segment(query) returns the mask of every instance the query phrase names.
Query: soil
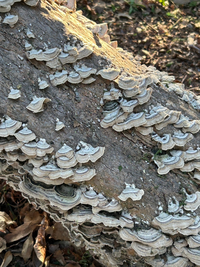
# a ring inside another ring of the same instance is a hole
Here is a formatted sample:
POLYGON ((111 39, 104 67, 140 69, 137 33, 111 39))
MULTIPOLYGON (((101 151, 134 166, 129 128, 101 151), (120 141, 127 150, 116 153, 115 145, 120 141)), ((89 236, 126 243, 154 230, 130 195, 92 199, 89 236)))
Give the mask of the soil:
POLYGON ((136 5, 136 1, 121 1, 81 0, 77 2, 78 6, 78 10, 82 10, 84 15, 98 23, 108 22, 109 30, 108 34, 111 36, 111 40, 118 40, 118 46, 131 52, 143 64, 155 66, 159 70, 168 72, 170 75, 174 75, 177 81, 185 84, 186 88, 200 94, 199 88, 200 76, 200 63, 199 59, 200 53, 200 24, 199 20, 200 12, 200 2, 191 2, 187 5, 183 6, 177 6, 172 2, 168 3, 164 2, 160 3, 157 1, 144 0, 136 5))

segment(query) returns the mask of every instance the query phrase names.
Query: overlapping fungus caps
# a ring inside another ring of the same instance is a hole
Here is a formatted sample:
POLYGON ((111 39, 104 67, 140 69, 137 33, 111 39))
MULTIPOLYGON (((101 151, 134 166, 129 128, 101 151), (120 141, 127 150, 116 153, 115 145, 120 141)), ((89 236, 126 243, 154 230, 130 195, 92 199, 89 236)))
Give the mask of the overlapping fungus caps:
POLYGON ((159 226, 157 227, 161 228, 162 232, 167 233, 174 234, 178 233, 180 229, 184 229, 188 227, 193 224, 194 224, 195 220, 195 218, 194 217, 190 217, 186 215, 170 215, 166 213, 162 212, 159 216, 155 217, 153 221, 152 222, 154 226, 159 226))
POLYGON ((25 126, 26 127, 22 127, 24 128, 22 129, 14 134, 14 135, 20 142, 27 143, 34 140, 35 138, 36 140, 36 135, 30 130, 25 126))
POLYGON ((104 153, 105 147, 97 147, 95 148, 91 146, 92 145, 86 143, 82 141, 80 141, 78 145, 79 149, 80 148, 75 154, 76 158, 79 163, 85 163, 89 161, 96 162, 104 153))
POLYGON ((171 238, 168 237, 161 232, 153 228, 151 228, 148 230, 141 230, 137 231, 130 229, 129 229, 123 228, 125 229, 120 229, 119 234, 122 239, 128 241, 135 241, 143 244, 148 245, 153 248, 167 247, 171 246, 173 242, 171 238))
POLYGON ((14 135, 15 132, 21 127, 22 123, 18 121, 14 120, 13 120, 9 117, 8 116, 3 120, 1 121, 0 126, 0 137, 8 137, 10 135, 14 135))
POLYGON ((42 157, 53 152, 54 148, 52 147, 48 144, 47 143, 45 139, 41 139, 37 142, 30 142, 23 145, 21 149, 26 155, 34 157, 32 156, 35 156, 42 157))

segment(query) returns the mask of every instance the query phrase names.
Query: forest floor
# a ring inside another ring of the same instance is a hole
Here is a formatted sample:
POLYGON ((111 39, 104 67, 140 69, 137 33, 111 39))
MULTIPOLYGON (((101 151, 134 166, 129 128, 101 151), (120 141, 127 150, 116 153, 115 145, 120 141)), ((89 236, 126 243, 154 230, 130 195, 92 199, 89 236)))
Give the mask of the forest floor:
POLYGON ((125 0, 114 1, 108 0, 104 1, 98 0, 78 0, 78 10, 81 9, 84 15, 97 23, 107 22, 109 29, 108 33, 111 37, 111 40, 118 40, 118 46, 133 53, 134 57, 140 60, 142 64, 152 65, 161 71, 165 71, 175 76, 177 82, 183 82, 188 89, 193 88, 198 94, 200 78, 200 23, 199 19, 200 13, 200 2, 191 2, 187 5, 183 6, 177 6, 172 2, 168 3, 161 0, 162 2, 147 0, 125 0))
MULTIPOLYGON (((177 6, 171 2, 164 7, 165 2, 160 3, 144 0, 136 5, 134 1, 114 1, 78 0, 78 10, 83 10, 83 14, 87 17, 99 23, 107 22, 109 27, 109 34, 112 40, 117 40, 119 46, 131 52, 143 64, 155 66, 159 70, 168 72, 170 75, 174 75, 177 82, 181 82, 185 84, 186 88, 200 94, 199 84, 200 78, 200 24, 199 20, 200 12, 200 4, 197 2, 190 2, 190 4, 183 6, 177 6)), ((3 181, 0 185, 0 197, 1 211, 5 211, 15 223, 10 225, 3 234, 3 228, 0 228, 0 239, 3 235, 8 240, 7 249, 0 254, 0 263, 2 267, 11 266, 41 266, 38 258, 45 261, 45 266, 86 267, 98 267, 102 266, 84 249, 76 249, 69 241, 68 237, 63 235, 63 229, 61 225, 52 221, 41 211, 35 211, 19 193, 12 190, 3 181), (22 261, 23 256, 27 261, 22 261), (30 223, 34 219, 35 224, 30 223)))

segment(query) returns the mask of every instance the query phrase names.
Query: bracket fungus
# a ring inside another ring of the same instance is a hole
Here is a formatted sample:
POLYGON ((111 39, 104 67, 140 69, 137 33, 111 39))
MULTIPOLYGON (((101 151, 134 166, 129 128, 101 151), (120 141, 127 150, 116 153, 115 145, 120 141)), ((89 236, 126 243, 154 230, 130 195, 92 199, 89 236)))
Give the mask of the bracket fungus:
POLYGON ((14 135, 17 139, 17 140, 21 142, 26 143, 33 141, 35 138, 36 140, 36 135, 30 130, 25 126, 23 129, 15 133, 14 135))
POLYGON ((17 22, 18 20, 18 15, 13 15, 10 14, 6 15, 3 21, 4 24, 9 24, 9 25, 12 29, 17 22))
POLYGON ((16 89, 13 89, 11 86, 10 90, 11 88, 10 94, 9 92, 8 98, 11 99, 15 100, 20 98, 21 97, 21 93, 20 90, 16 89))
POLYGON ((39 98, 35 96, 34 96, 32 101, 26 108, 34 113, 42 112, 44 110, 43 108, 43 104, 50 102, 51 100, 48 98, 41 97, 41 99, 39 96, 39 98))
POLYGON ((56 121, 56 126, 55 131, 59 131, 65 127, 64 123, 62 122, 57 118, 56 121))
POLYGON ((118 197, 120 200, 125 201, 129 198, 130 198, 134 201, 140 200, 144 194, 144 191, 136 188, 134 184, 129 184, 125 183, 126 187, 118 197))
POLYGON ((82 141, 80 141, 78 145, 79 149, 80 148, 75 154, 76 158, 79 163, 85 163, 89 161, 96 162, 104 153, 105 147, 97 147, 95 148, 91 146, 92 145, 86 143, 82 141))
POLYGON ((38 85, 40 90, 42 90, 48 87, 49 86, 47 82, 43 80, 42 81, 39 77, 38 79, 38 85))
POLYGON ((1 120, 0 127, 0 137, 8 137, 10 135, 14 135, 15 132, 21 127, 22 123, 18 121, 14 120, 13 120, 9 117, 7 116, 2 122, 1 120))

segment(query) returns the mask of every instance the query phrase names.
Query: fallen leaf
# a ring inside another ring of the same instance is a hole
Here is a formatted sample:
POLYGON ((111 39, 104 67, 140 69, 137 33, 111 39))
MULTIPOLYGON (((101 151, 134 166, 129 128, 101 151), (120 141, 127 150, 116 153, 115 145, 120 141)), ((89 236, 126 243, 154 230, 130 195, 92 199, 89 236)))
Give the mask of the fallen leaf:
POLYGON ((63 256, 63 252, 59 249, 55 251, 53 255, 56 259, 57 261, 63 265, 66 263, 64 257, 63 256))
POLYGON ((12 233, 9 233, 4 236, 4 240, 5 239, 7 243, 10 243, 18 240, 26 236, 32 232, 38 225, 38 223, 33 224, 30 222, 26 223, 23 223, 25 224, 21 225, 13 230, 12 233))
POLYGON ((47 228, 46 233, 51 235, 51 239, 52 238, 56 240, 70 241, 68 240, 70 240, 68 232, 66 228, 64 228, 64 226, 60 223, 54 223, 54 225, 50 227, 47 228))
POLYGON ((46 255, 46 244, 45 235, 45 231, 48 225, 47 217, 45 216, 42 221, 41 224, 40 228, 38 229, 38 233, 36 239, 35 245, 34 246, 34 250, 36 255, 38 259, 41 263, 40 267, 41 266, 42 266, 45 261, 46 255))
POLYGON ((6 243, 5 238, 4 240, 1 236, 0 238, 0 253, 4 250, 6 249, 6 243))
POLYGON ((31 257, 31 255, 33 248, 33 242, 32 231, 29 236, 24 243, 23 246, 22 250, 21 255, 25 262, 31 257))
POLYGON ((2 263, 0 267, 7 267, 10 263, 12 261, 13 257, 12 253, 9 251, 7 251, 4 256, 3 262, 2 263))
POLYGON ((71 262, 65 265, 65 267, 81 267, 79 264, 73 261, 71 261, 71 262))

